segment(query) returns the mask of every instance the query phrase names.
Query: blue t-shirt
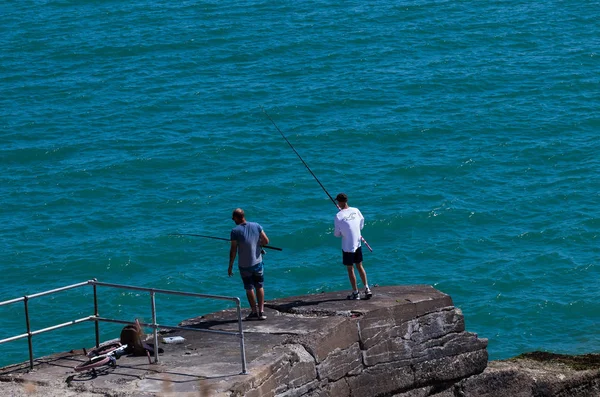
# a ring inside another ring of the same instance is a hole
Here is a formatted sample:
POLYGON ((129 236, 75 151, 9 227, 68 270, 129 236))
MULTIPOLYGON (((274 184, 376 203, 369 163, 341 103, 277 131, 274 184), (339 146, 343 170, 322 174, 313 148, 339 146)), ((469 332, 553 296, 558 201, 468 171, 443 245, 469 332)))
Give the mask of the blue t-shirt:
POLYGON ((260 235, 263 229, 258 223, 252 222, 246 222, 246 223, 238 225, 231 230, 230 240, 237 241, 238 266, 241 267, 247 268, 262 262, 261 248, 259 244, 260 235))

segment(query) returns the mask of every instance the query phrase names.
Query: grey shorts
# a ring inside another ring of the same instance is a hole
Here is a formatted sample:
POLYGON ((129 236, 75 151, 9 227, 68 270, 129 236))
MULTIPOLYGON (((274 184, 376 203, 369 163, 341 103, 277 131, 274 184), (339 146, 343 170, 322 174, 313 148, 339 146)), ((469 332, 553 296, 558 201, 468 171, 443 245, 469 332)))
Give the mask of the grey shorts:
POLYGON ((251 290, 254 288, 262 288, 264 283, 263 266, 263 262, 257 264, 250 267, 239 267, 240 274, 244 285, 244 290, 251 290))

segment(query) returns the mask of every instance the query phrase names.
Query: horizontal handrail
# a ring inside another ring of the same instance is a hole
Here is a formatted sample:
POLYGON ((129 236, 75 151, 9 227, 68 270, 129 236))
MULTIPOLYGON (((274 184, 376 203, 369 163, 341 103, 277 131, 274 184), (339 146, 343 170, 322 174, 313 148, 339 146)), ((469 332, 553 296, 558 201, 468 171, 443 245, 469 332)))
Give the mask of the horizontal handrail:
POLYGON ((5 339, 0 340, 0 344, 7 342, 25 338, 30 336, 36 335, 58 329, 92 320, 93 320, 95 316, 86 317, 74 320, 60 324, 38 330, 15 336, 5 339))
POLYGON ((22 339, 29 336, 29 333, 24 333, 26 334, 22 334, 11 337, 4 339, 0 340, 0 344, 17 340, 22 339))
POLYGON ((36 298, 68 290, 88 285, 91 283, 91 279, 90 281, 83 282, 71 285, 50 290, 34 294, 28 295, 25 298, 30 300, 36 298))
POLYGON ((92 320, 94 316, 90 316, 83 318, 74 320, 57 325, 38 330, 34 331, 31 332, 31 335, 36 335, 47 332, 62 328, 73 325, 81 323, 92 320))
POLYGON ((225 300, 235 301, 239 301, 239 297, 230 297, 215 295, 204 294, 188 292, 171 290, 150 288, 145 287, 141 287, 126 285, 101 282, 91 280, 87 282, 93 285, 125 289, 168 294, 186 296, 225 300))
POLYGON ((24 301, 26 299, 23 297, 19 297, 21 298, 17 298, 1 302, 0 301, 0 306, 2 306, 10 304, 24 301))
POLYGON ((0 306, 2 306, 10 304, 24 301, 29 300, 47 295, 53 294, 59 292, 76 288, 90 284, 90 281, 83 282, 63 287, 34 294, 30 295, 24 295, 26 296, 0 302, 0 306))

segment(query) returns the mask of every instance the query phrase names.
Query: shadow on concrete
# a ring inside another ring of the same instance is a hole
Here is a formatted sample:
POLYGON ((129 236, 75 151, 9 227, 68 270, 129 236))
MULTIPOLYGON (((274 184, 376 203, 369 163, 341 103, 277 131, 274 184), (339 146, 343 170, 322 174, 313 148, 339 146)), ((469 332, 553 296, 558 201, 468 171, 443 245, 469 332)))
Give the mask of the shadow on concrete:
POLYGON ((313 300, 309 301, 303 300, 296 300, 289 302, 277 304, 273 304, 265 303, 265 307, 266 307, 283 312, 292 313, 292 309, 300 307, 313 306, 327 303, 336 302, 349 301, 346 299, 340 298, 338 299, 333 299, 313 300))

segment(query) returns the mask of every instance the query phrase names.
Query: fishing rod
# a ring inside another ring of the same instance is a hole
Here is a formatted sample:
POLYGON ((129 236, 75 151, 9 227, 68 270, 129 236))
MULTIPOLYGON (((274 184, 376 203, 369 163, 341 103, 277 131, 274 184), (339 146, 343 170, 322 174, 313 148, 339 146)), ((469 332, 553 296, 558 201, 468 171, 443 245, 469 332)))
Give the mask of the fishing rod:
MULTIPOLYGON (((195 234, 180 233, 177 233, 173 234, 167 234, 170 236, 190 236, 207 238, 225 241, 230 241, 230 239, 224 238, 205 235, 195 234)), ((282 251, 282 248, 275 247, 267 245, 263 246, 262 247, 262 248, 273 249, 273 250, 282 251)))
MULTIPOLYGON (((340 211, 341 209, 338 204, 335 200, 328 192, 307 164, 293 146, 287 138, 279 128, 263 107, 261 106, 262 110, 267 117, 272 123, 279 132, 284 139, 292 149, 310 173, 318 183, 329 198, 340 211)), ((361 235, 361 240, 367 247, 371 252, 373 251, 367 241, 361 235)))

